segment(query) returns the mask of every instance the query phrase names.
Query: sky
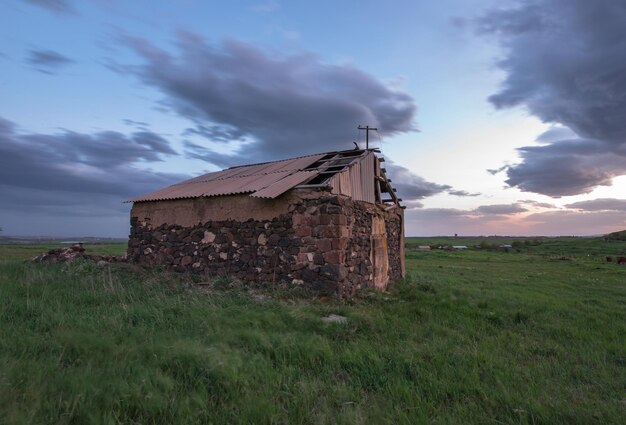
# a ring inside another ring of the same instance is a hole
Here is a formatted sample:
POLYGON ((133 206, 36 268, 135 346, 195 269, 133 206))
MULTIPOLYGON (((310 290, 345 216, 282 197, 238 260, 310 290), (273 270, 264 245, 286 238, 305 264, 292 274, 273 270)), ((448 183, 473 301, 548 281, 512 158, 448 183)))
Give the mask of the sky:
POLYGON ((129 199, 200 174, 231 166, 353 147, 353 142, 365 142, 359 124, 378 128, 369 141, 384 152, 386 168, 406 206, 406 235, 591 235, 626 229, 626 0, 498 0, 296 1, 104 0, 4 0, 0 6, 0 226, 4 235, 127 237, 129 230, 129 199))

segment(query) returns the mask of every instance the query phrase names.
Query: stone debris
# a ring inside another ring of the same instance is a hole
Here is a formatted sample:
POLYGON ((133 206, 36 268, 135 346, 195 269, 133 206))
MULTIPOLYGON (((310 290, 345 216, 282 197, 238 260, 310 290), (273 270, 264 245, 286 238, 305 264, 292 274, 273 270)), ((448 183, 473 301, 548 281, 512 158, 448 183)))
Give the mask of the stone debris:
POLYGON ((92 261, 101 266, 111 263, 126 262, 126 254, 118 256, 94 255, 86 254, 86 251, 82 243, 76 243, 69 247, 63 248, 52 249, 44 253, 38 255, 30 259, 31 262, 62 263, 70 263, 80 258, 88 261, 92 261))
POLYGON ((331 315, 321 318, 322 322, 328 323, 347 324, 348 322, 348 318, 343 316, 334 314, 329 314, 331 315))

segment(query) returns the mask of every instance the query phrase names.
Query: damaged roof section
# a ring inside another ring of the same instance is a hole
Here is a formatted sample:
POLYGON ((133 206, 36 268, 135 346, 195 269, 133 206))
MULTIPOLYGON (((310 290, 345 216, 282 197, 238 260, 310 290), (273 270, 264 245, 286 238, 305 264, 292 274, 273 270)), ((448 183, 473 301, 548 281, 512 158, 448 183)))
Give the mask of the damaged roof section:
POLYGON ((131 200, 131 202, 142 202, 218 196, 250 193, 252 197, 273 199, 293 188, 339 188, 339 193, 345 192, 369 195, 364 200, 374 203, 392 202, 399 205, 399 200, 384 175, 384 169, 380 169, 380 164, 384 159, 375 157, 376 149, 329 152, 270 162, 232 167, 221 171, 209 173, 181 182, 131 200), (381 189, 391 194, 391 199, 382 200, 380 195, 381 189), (348 171, 352 169, 358 173, 357 177, 348 171))

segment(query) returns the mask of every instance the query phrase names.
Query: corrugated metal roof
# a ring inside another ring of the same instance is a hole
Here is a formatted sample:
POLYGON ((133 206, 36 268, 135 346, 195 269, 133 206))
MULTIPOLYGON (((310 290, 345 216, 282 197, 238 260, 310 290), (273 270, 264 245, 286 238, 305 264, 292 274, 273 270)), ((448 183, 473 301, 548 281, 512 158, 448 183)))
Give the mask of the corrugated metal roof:
POLYGON ((323 158, 340 152, 330 152, 270 162, 233 167, 225 170, 205 174, 173 185, 133 199, 130 202, 139 202, 215 196, 248 193, 252 196, 266 198, 274 198, 294 187, 316 176, 319 172, 319 166, 309 170, 304 170, 323 158))
POLYGON ((298 171, 283 178, 266 187, 251 194, 252 197, 269 198, 275 198, 285 192, 317 175, 318 171, 298 171))

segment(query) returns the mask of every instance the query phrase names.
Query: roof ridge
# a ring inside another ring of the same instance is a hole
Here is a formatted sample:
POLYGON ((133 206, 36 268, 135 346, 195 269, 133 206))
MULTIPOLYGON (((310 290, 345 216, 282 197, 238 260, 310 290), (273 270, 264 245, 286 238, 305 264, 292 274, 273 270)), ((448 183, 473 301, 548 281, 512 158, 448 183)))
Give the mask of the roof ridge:
MULTIPOLYGON (((274 163, 284 161, 292 160, 309 157, 322 155, 335 154, 347 152, 353 152, 357 150, 353 149, 347 149, 345 150, 331 151, 315 153, 293 157, 275 160, 256 163, 243 164, 234 166, 220 170, 221 171, 239 168, 243 167, 260 165, 274 163)), ((359 151, 366 151, 363 149, 359 149, 359 151)))

